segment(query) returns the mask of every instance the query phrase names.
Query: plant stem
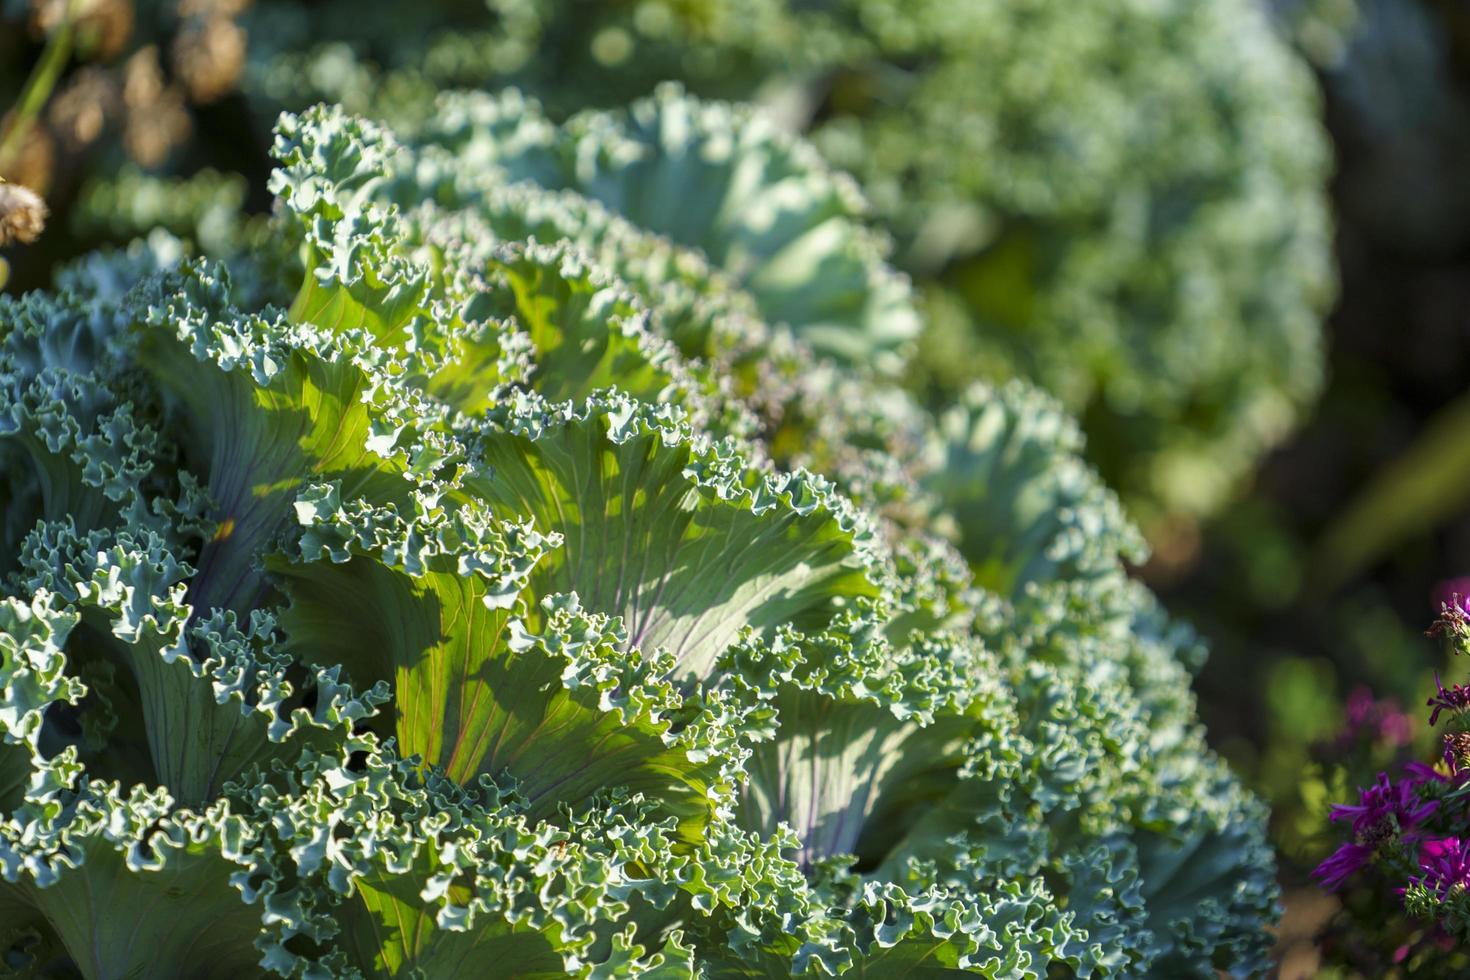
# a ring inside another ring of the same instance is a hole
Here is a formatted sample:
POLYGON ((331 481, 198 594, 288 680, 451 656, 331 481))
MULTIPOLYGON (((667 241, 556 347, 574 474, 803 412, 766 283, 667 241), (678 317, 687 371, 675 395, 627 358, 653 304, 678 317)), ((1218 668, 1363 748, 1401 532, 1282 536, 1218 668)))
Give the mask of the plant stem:
POLYGON ((72 44, 74 14, 81 0, 68 0, 60 23, 50 36, 40 58, 23 88, 9 123, 0 139, 0 172, 10 163, 12 155, 17 151, 32 122, 46 102, 70 56, 72 44))

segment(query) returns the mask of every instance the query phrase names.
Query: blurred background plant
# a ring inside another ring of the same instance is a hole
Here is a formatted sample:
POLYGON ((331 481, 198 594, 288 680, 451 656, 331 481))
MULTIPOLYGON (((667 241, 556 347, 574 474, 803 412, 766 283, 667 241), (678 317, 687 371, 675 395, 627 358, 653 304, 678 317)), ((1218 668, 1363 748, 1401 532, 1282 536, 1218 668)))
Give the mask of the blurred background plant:
MULTIPOLYGON (((928 288, 928 316, 912 386, 941 406, 973 380, 1028 376, 1062 399, 1084 422, 1092 458, 1152 536, 1217 510, 1260 456, 1289 432, 1320 386, 1320 321, 1334 291, 1323 186, 1329 158, 1312 79, 1256 3, 923 0, 843 0, 814 4, 767 0, 754 4, 489 0, 492 16, 471 4, 437 3, 434 31, 414 30, 418 8, 385 1, 305 5, 261 1, 251 12, 252 54, 247 87, 270 108, 326 99, 403 123, 423 113, 437 88, 511 83, 532 91, 555 115, 624 102, 673 77, 703 96, 758 100, 814 139, 832 161, 856 174, 898 242, 897 260, 928 288)), ((1331 15, 1320 2, 1281 14, 1297 34, 1326 36, 1331 15)))
POLYGON ((1314 64, 1329 68, 1339 66, 1346 54, 1348 44, 1356 27, 1358 18, 1357 0, 1272 0, 1271 11, 1284 35, 1314 64))
POLYGON ((1208 638, 1214 651, 1199 680, 1202 713, 1214 740, 1272 803, 1289 892, 1282 976, 1308 976, 1322 965, 1318 936, 1337 904, 1307 883, 1306 873, 1334 846, 1325 807, 1394 759, 1424 750, 1395 719, 1416 714, 1444 654, 1423 638, 1441 582, 1470 571, 1470 441, 1459 436, 1470 414, 1470 7, 1457 0, 1274 0, 1269 11, 1239 4, 832 0, 822 3, 609 2, 323 0, 317 3, 90 0, 0 0, 0 109, 12 159, 0 159, 0 174, 41 194, 54 217, 38 242, 0 252, 13 262, 11 289, 45 285, 58 259, 162 225, 215 252, 231 247, 237 204, 263 209, 267 135, 277 109, 326 99, 400 123, 422 114, 439 87, 521 85, 556 115, 631 100, 671 77, 708 96, 757 99, 812 135, 832 160, 855 171, 898 240, 897 258, 927 290, 930 315, 914 385, 938 406, 966 379, 1022 373, 1039 379, 1081 416, 1090 455, 1145 524, 1154 555, 1139 573, 1208 638), (37 71, 54 75, 41 105, 27 114, 22 90, 37 71))
POLYGON ((153 227, 218 232, 217 219, 244 197, 245 179, 223 177, 208 168, 264 172, 264 134, 239 125, 246 116, 236 89, 245 65, 246 33, 237 20, 250 0, 0 0, 0 176, 41 196, 56 219, 46 235, 0 257, 15 290, 45 285, 56 263, 104 240, 125 241, 153 227), (157 180, 187 177, 188 181, 157 184, 157 180), (142 191, 145 180, 154 183, 153 191, 142 191))
MULTIPOLYGON (((186 174, 222 160, 257 177, 264 155, 239 144, 262 140, 277 111, 325 99, 403 126, 423 117, 441 88, 520 86, 535 94, 555 117, 629 101, 674 78, 699 95, 759 101, 791 127, 809 132, 830 160, 856 174, 898 243, 897 259, 927 288, 928 316, 911 382, 937 408, 973 381, 1028 376, 1060 398, 1084 423, 1093 460, 1155 541, 1219 509, 1262 453, 1288 434, 1321 385, 1320 320, 1334 293, 1324 184, 1329 156, 1313 81, 1257 3, 1138 2, 833 0, 827 3, 528 2, 402 4, 388 0, 330 0, 314 4, 204 0, 135 5, 128 0, 9 0, 18 45, 47 40, 50 60, 64 62, 70 34, 78 41, 72 70, 45 69, 56 91, 43 120, 36 115, 32 170, 118 169, 122 151, 143 169, 186 174), (46 163, 48 149, 65 142, 67 168, 46 163), (118 145, 80 154, 110 133, 118 145)), ((1290 35, 1325 37, 1347 21, 1324 0, 1277 12, 1290 35)), ((68 233, 94 233, 106 218, 69 226, 68 233)), ((198 187, 181 196, 204 206, 198 187)))
MULTIPOLYGON (((1342 295, 1328 323, 1328 385, 1310 422, 1262 467, 1248 493, 1184 546, 1160 549, 1146 573, 1172 608, 1192 618, 1214 647, 1199 684, 1205 722, 1228 756, 1271 798, 1287 888, 1285 976, 1380 976, 1385 963, 1344 963, 1342 936, 1327 945, 1333 961, 1322 965, 1315 940, 1337 904, 1307 881, 1307 872, 1339 843, 1327 826, 1327 804, 1348 800, 1354 786, 1368 785, 1393 753, 1343 756, 1336 740, 1360 685, 1402 706, 1421 732, 1436 669, 1447 669, 1445 652, 1422 634, 1437 614, 1446 582, 1470 572, 1470 502, 1465 495, 1461 400, 1470 384, 1470 141, 1470 8, 1437 0, 1358 0, 1356 19, 1340 57, 1321 63, 1327 122, 1337 151, 1332 194, 1342 295), (1170 563, 1175 552, 1193 555, 1189 562, 1170 563)), ((1374 920, 1376 905, 1357 907, 1359 928, 1374 920)), ((1426 750, 1422 736, 1402 752, 1426 750)))

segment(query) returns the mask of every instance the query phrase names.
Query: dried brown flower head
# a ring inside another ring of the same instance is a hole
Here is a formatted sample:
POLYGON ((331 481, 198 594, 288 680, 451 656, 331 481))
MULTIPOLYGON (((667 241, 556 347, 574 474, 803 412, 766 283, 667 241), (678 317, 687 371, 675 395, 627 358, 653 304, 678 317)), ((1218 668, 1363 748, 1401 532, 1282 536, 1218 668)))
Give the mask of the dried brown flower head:
POLYGON ((135 12, 131 0, 99 0, 94 3, 92 14, 78 24, 78 47, 90 57, 102 60, 111 60, 125 48, 133 33, 135 12))
MULTIPOLYGON (((73 0, 32 0, 30 7, 30 22, 33 33, 48 33, 56 28, 62 21, 73 0)), ((79 18, 84 15, 91 4, 89 0, 75 0, 74 15, 79 18)))
POLYGON ((144 110, 158 99, 166 84, 156 45, 146 45, 128 58, 123 68, 123 96, 126 107, 129 111, 144 110))
POLYGON ((7 182, 0 184, 0 246, 16 243, 28 244, 35 241, 43 231, 48 213, 47 207, 40 195, 22 185, 7 182))
POLYGON ((246 56, 246 31, 225 16, 189 19, 175 36, 172 52, 175 73, 182 81, 192 101, 203 104, 215 101, 233 90, 243 69, 246 56))
POLYGON ((1444 745, 1446 751, 1454 761, 1457 768, 1462 769, 1470 768, 1470 733, 1462 732, 1447 733, 1444 737, 1444 745))
MULTIPOLYGON (((57 160, 55 142, 45 126, 32 120, 18 142, 8 154, 6 161, 0 161, 0 179, 7 179, 34 189, 43 196, 49 191, 54 177, 57 160)), ((8 133, 12 118, 8 115, 0 120, 0 134, 8 133)))
POLYGON ((72 4, 78 50, 84 57, 107 60, 113 57, 123 50, 131 36, 134 28, 135 12, 132 0, 31 0, 31 22, 33 30, 39 33, 48 33, 58 26, 66 14, 68 5, 72 4))
POLYGON ((187 138, 191 130, 191 121, 185 106, 184 97, 178 88, 165 82, 156 46, 148 45, 131 56, 124 67, 123 100, 126 116, 123 135, 124 146, 129 155, 144 168, 161 166, 172 149, 187 138))
POLYGON ((211 18, 215 17, 232 18, 251 6, 252 0, 179 0, 177 10, 180 18, 211 18))
POLYGON ((108 122, 117 116, 121 103, 120 85, 115 71, 95 66, 85 66, 77 71, 60 91, 52 99, 48 109, 48 119, 59 140, 67 150, 77 151, 93 143, 102 133, 108 122))

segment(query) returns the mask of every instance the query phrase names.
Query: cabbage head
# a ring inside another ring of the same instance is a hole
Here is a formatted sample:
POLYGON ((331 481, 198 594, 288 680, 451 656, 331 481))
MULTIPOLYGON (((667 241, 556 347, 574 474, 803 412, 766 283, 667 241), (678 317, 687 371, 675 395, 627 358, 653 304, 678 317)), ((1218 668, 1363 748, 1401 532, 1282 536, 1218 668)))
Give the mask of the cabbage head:
POLYGON ((1262 970, 1277 899, 1261 809, 1205 745, 1188 686, 1199 648, 1122 569, 1142 548, 1115 499, 1078 458, 1078 429, 1054 401, 1018 383, 973 388, 942 418, 930 421, 889 379, 901 362, 843 367, 843 345, 858 336, 894 360, 920 319, 851 183, 749 112, 666 89, 627 110, 553 127, 522 95, 446 95, 420 125, 396 134, 335 107, 282 115, 275 133, 274 218, 227 257, 199 258, 163 233, 65 268, 52 291, 0 299, 0 949, 7 969, 30 976, 289 977, 1213 976, 1262 970))

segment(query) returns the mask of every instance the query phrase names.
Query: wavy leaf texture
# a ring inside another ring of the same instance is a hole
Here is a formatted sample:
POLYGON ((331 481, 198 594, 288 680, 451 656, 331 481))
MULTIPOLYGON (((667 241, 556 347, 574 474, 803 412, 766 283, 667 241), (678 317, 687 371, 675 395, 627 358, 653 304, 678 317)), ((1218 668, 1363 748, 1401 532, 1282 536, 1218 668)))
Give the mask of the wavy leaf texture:
POLYGON ((746 110, 701 103, 670 88, 618 116, 586 115, 558 129, 512 97, 447 96, 438 134, 395 134, 332 107, 281 118, 270 233, 227 261, 194 259, 164 236, 69 268, 57 293, 0 299, 0 429, 6 566, 0 608, 0 903, 6 964, 105 979, 135 975, 333 977, 1054 976, 1180 976, 1261 968, 1276 900, 1261 811, 1204 745, 1188 686, 1198 647, 1123 570, 1141 547, 1120 506, 1078 457, 1078 432, 1057 404, 1020 385, 974 389, 950 416, 934 421, 877 371, 843 364, 845 342, 901 356, 881 331, 918 317, 861 226, 858 193, 746 110))

